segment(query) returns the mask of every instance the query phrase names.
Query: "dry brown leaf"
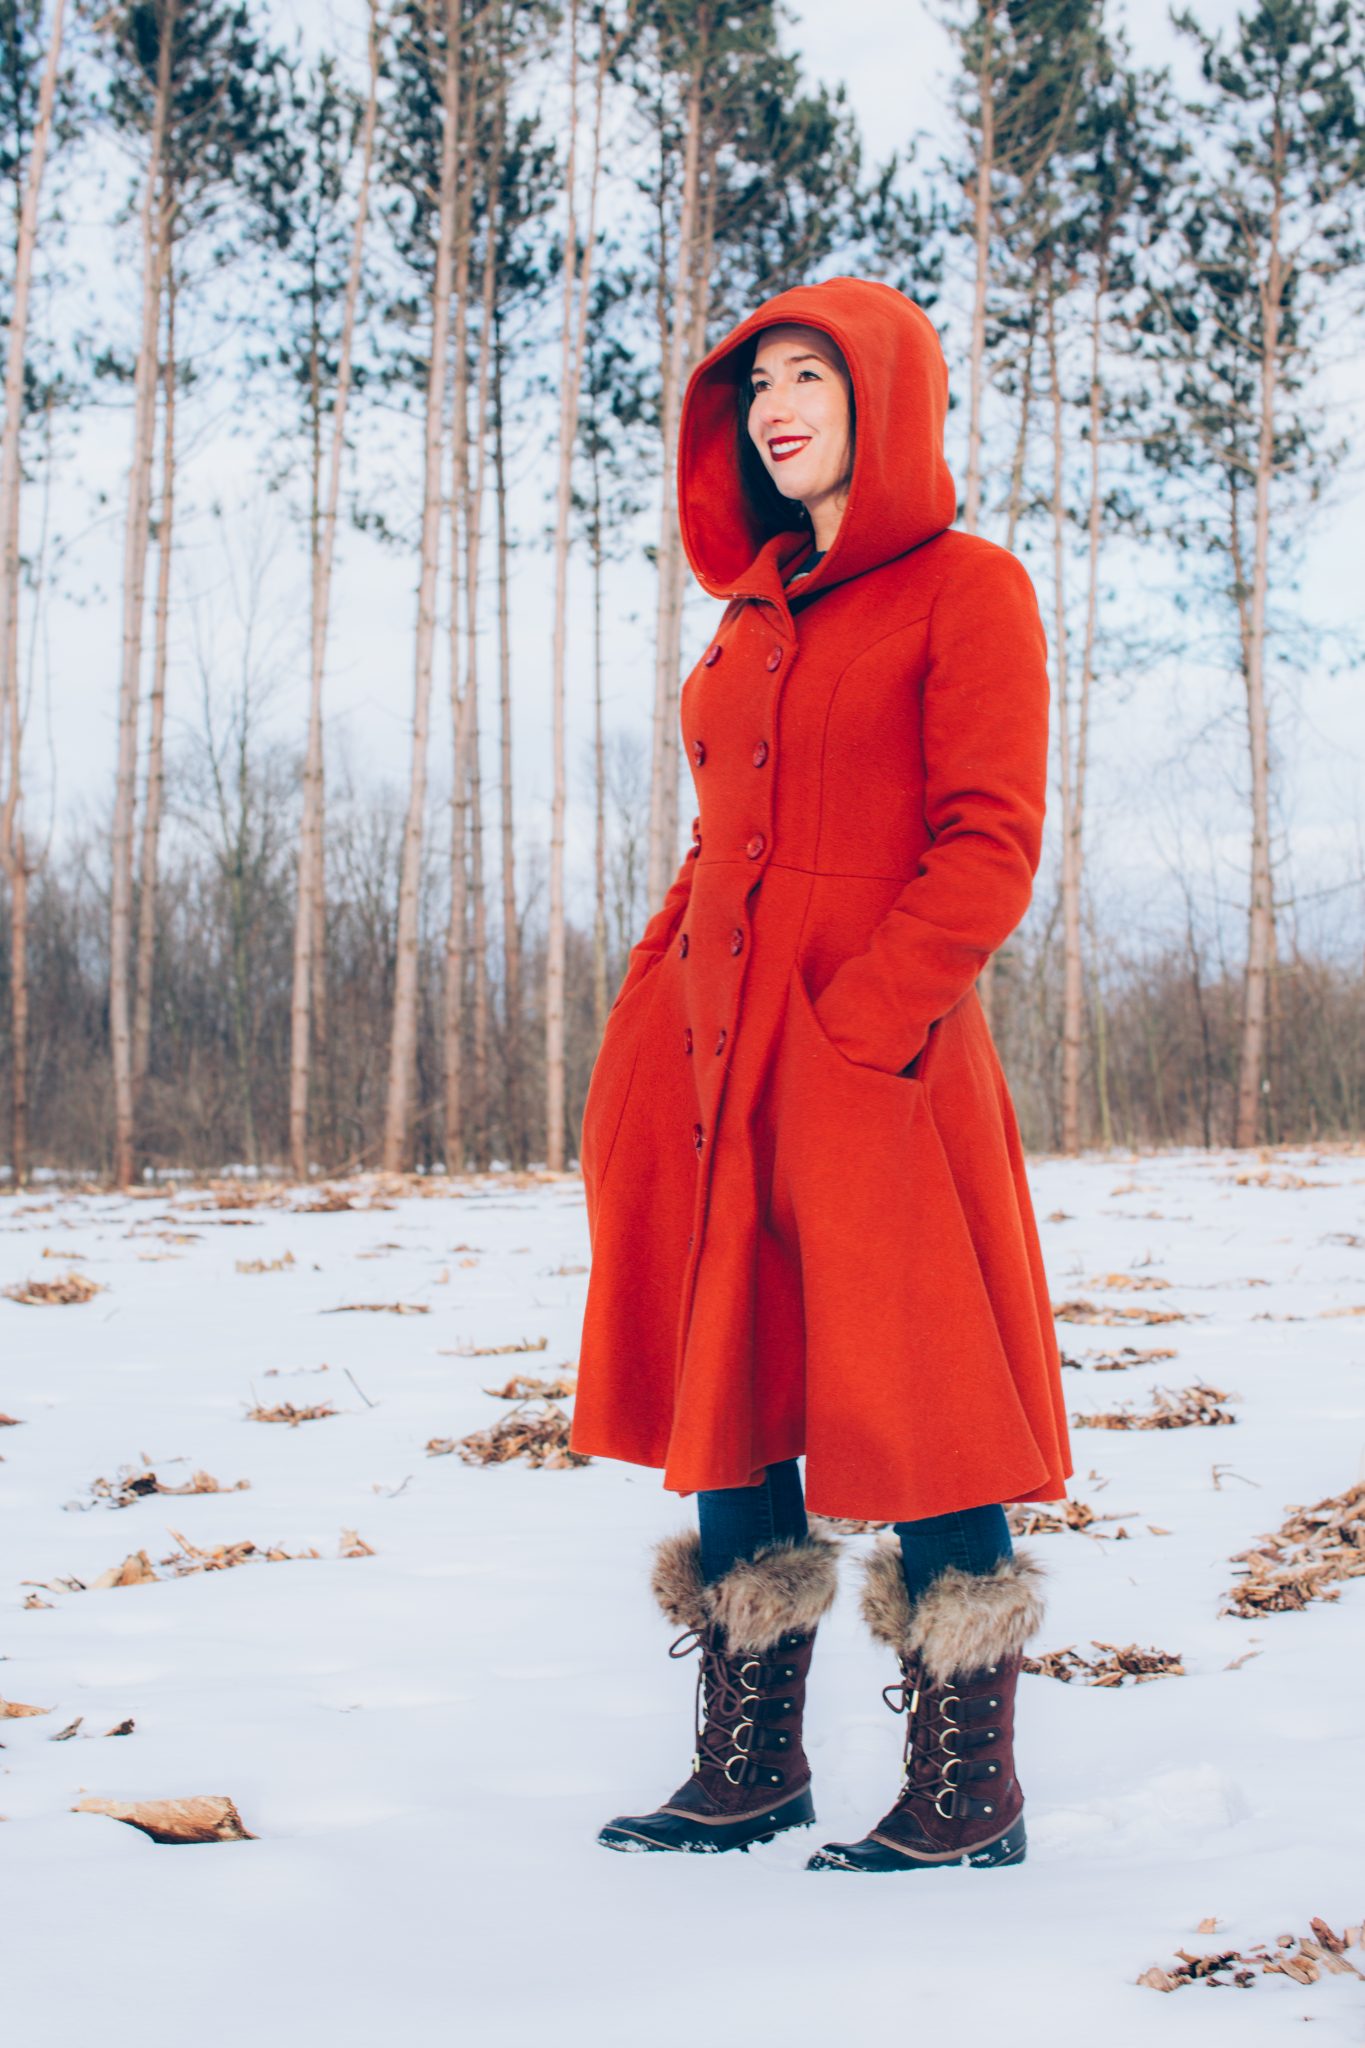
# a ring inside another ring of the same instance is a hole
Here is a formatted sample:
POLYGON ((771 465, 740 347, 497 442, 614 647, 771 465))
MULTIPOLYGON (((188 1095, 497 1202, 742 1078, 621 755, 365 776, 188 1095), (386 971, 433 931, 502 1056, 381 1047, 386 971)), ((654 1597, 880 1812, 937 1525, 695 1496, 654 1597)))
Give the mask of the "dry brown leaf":
POLYGON ((0 1719, 15 1719, 45 1716, 54 1710, 33 1705, 0 1699, 0 1719))
POLYGON ((376 1555, 374 1549, 352 1529, 343 1529, 341 1533, 340 1546, 340 1556, 344 1558, 353 1558, 376 1555))
POLYGON ((183 1484, 171 1485, 159 1479, 154 1471, 123 1466, 113 1481, 100 1477, 90 1485, 89 1491, 94 1498, 117 1508, 129 1507, 138 1499, 154 1495, 184 1496, 250 1489, 250 1481, 241 1479, 226 1488, 207 1472, 197 1471, 183 1484))
POLYGON ((1195 1932, 1206 1934, 1215 1931, 1218 1925, 1218 1920, 1216 1916, 1207 1916, 1199 1922, 1195 1932))
POLYGON ((1049 1213, 1044 1220, 1051 1222, 1059 1222, 1072 1219, 1071 1214, 1059 1208, 1049 1213))
POLYGON ((75 1737, 83 1721, 83 1716, 77 1716, 72 1722, 49 1738, 50 1741, 59 1742, 69 1740, 75 1737))
POLYGON ((537 1412, 529 1412, 521 1403, 491 1428, 459 1439, 431 1439, 426 1446, 429 1456, 456 1454, 466 1463, 482 1465, 499 1464, 523 1457, 533 1468, 558 1469, 588 1465, 590 1458, 569 1448, 570 1419, 565 1411, 546 1401, 537 1412))
POLYGON ((566 1374, 550 1380, 529 1375, 517 1375, 510 1379, 500 1388, 485 1388, 484 1391, 495 1398, 518 1401, 537 1396, 556 1400, 572 1396, 576 1389, 577 1374, 566 1374))
POLYGON ((126 1802, 87 1796, 70 1810, 110 1817, 140 1830, 159 1843, 173 1845, 257 1839, 246 1829, 232 1799, 225 1796, 207 1795, 185 1799, 126 1802))
POLYGON ((50 1609, 54 1604, 43 1599, 36 1593, 29 1593, 23 1603, 24 1609, 50 1609))
POLYGON ((1238 1419, 1220 1404, 1238 1399, 1236 1395, 1199 1383, 1178 1391, 1161 1388, 1153 1389, 1150 1409, 1141 1415, 1130 1406, 1110 1411, 1071 1414, 1073 1426, 1112 1430, 1161 1429, 1231 1425, 1238 1419))
POLYGON ((280 1257, 269 1260, 264 1259, 242 1260, 236 1261, 236 1271, 240 1274, 256 1274, 277 1273, 294 1269, 296 1262, 291 1252, 287 1251, 280 1257))
POLYGON ((1174 1359, 1179 1353, 1172 1347, 1142 1347, 1124 1346, 1110 1351, 1087 1354, 1086 1362, 1091 1364, 1098 1371, 1126 1370, 1135 1365, 1174 1359))
POLYGON ((388 1313, 402 1316, 427 1314, 431 1313, 429 1305, 396 1301, 392 1302, 356 1302, 343 1304, 320 1312, 324 1314, 353 1313, 388 1313))
POLYGON ((1155 1274, 1126 1272, 1111 1272, 1093 1277, 1086 1284, 1112 1291, 1148 1291, 1169 1289, 1171 1282, 1155 1274))
POLYGON ((133 1718, 129 1717, 104 1732, 107 1738, 125 1737, 134 1732, 135 1724, 133 1718))
POLYGON ((50 1281, 34 1280, 9 1286, 0 1291, 5 1297, 22 1305, 69 1305, 87 1302, 106 1289, 103 1284, 93 1281, 83 1274, 71 1271, 50 1281))
POLYGON ((1079 1676, 1088 1684, 1110 1689, 1126 1682, 1141 1683, 1165 1676, 1186 1675, 1180 1656, 1155 1649, 1143 1649, 1133 1644, 1121 1648, 1092 1638, 1092 1647, 1107 1654, 1095 1660, 1083 1656, 1071 1646, 1048 1652, 1037 1658, 1025 1656, 1021 1664, 1024 1671, 1068 1682, 1079 1676))
POLYGON ((21 1426, 20 1419, 11 1416, 5 1413, 0 1413, 0 1427, 4 1427, 21 1426))
POLYGON ((111 1568, 89 1583, 88 1589, 97 1590, 155 1582, 158 1576, 145 1550, 140 1550, 127 1556, 121 1565, 111 1568))
POLYGON ((327 1402, 305 1406, 299 1406, 287 1401, 268 1407, 257 1404, 248 1410, 247 1419, 268 1423, 283 1423, 294 1428, 304 1422, 336 1416, 337 1411, 332 1403, 327 1402))
POLYGON ((1365 1482, 1308 1507, 1291 1507, 1282 1527, 1230 1561, 1246 1567, 1238 1584, 1229 1592, 1229 1605, 1220 1611, 1253 1617, 1272 1612, 1299 1611, 1315 1600, 1335 1600, 1344 1581, 1365 1575, 1365 1482))
POLYGON ((1365 1304, 1330 1308, 1319 1311, 1320 1316, 1326 1318, 1348 1318, 1365 1316, 1365 1304))
POLYGON ((1146 1325, 1166 1324, 1180 1321, 1208 1319, 1201 1313, 1130 1306, 1099 1305, 1087 1299, 1079 1298, 1052 1304, 1055 1320, 1076 1324, 1095 1325, 1115 1325, 1123 1323, 1138 1323, 1146 1325))

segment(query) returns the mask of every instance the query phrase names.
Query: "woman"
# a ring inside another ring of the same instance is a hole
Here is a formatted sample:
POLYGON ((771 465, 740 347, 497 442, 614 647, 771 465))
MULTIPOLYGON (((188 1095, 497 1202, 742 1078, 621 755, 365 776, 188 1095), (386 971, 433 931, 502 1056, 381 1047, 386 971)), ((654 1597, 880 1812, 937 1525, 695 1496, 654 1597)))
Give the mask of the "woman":
POLYGON ((835 1593, 835 1542, 808 1529, 797 1457, 816 1513, 894 1523, 866 1564, 862 1612, 902 1667, 893 1704, 907 1716, 903 1786, 888 1813, 861 1842, 825 1845, 810 1867, 868 1872, 1021 1861, 1026 1845, 1010 1735, 1022 1646, 1041 1620, 1040 1566, 1012 1550, 1002 1503, 1061 1498, 1071 1466, 1051 1310, 1013 1107, 973 983, 1026 910, 1039 858, 1046 789, 1048 694, 1044 637, 1028 573, 999 547, 951 528, 957 497, 942 451, 948 380, 936 333, 920 308, 886 285, 841 278, 780 294, 739 325, 694 371, 684 400, 679 451, 680 523, 692 571, 726 611, 682 694, 681 727, 699 805, 689 857, 631 955, 591 1078, 580 1146, 593 1251, 573 1434, 577 1450, 662 1468, 667 1489, 698 1495, 699 1531, 660 1544, 653 1579, 659 1606, 701 1648, 704 1707, 691 1777, 659 1810, 612 1821, 598 1839, 618 1849, 733 1849, 814 1819, 800 1726, 814 1634, 835 1593))

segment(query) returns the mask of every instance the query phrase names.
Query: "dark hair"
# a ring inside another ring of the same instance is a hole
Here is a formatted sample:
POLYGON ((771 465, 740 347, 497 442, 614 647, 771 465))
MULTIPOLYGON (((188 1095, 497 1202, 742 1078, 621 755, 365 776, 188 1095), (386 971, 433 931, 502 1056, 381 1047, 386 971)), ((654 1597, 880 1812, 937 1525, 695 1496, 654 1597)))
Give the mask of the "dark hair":
MULTIPOLYGON (((736 440, 739 479, 744 497, 767 538, 783 531, 809 531, 809 516, 803 503, 780 492, 749 434, 747 420, 753 397, 751 378, 761 334, 757 334, 745 343, 739 354, 739 373, 736 388, 737 411, 736 440)), ((856 447, 856 414, 850 379, 849 398, 849 445, 850 473, 856 447)))

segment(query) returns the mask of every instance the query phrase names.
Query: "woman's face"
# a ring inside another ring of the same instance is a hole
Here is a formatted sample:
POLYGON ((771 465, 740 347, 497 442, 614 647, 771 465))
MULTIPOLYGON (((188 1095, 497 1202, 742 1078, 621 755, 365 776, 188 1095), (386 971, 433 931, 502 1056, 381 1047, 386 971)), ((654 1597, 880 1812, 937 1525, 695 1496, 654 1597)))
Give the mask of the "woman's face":
POLYGON ((748 432, 779 492, 804 504, 812 519, 817 546, 829 546, 845 502, 851 477, 851 381, 841 352, 830 338, 812 327, 792 324, 772 327, 762 332, 749 378, 752 396, 747 418, 748 432))

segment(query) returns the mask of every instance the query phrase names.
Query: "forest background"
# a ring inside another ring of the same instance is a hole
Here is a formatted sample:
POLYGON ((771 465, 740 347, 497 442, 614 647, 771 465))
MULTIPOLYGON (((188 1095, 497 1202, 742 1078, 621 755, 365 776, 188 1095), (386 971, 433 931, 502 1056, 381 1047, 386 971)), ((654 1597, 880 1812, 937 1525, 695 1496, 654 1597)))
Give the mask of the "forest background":
POLYGON ((1031 912, 979 982, 1031 1147, 1275 1141, 1357 1135, 1365 1105, 1365 835, 1361 817, 1359 323, 1365 274, 1365 17, 1355 0, 1274 0, 1167 15, 1084 0, 965 0, 950 6, 536 0, 0 2, 0 176, 8 201, 0 286, 7 352, 0 490, 0 1146, 12 1187, 39 1167, 132 1180, 152 1169, 571 1164, 589 1071, 625 958, 688 844, 676 706, 715 609, 688 585, 670 485, 679 396, 690 367, 737 316, 787 284, 854 271, 908 290, 940 326, 954 390, 947 442, 966 526, 1019 551, 1035 578, 1051 643, 1053 764, 1047 848, 1031 912))

